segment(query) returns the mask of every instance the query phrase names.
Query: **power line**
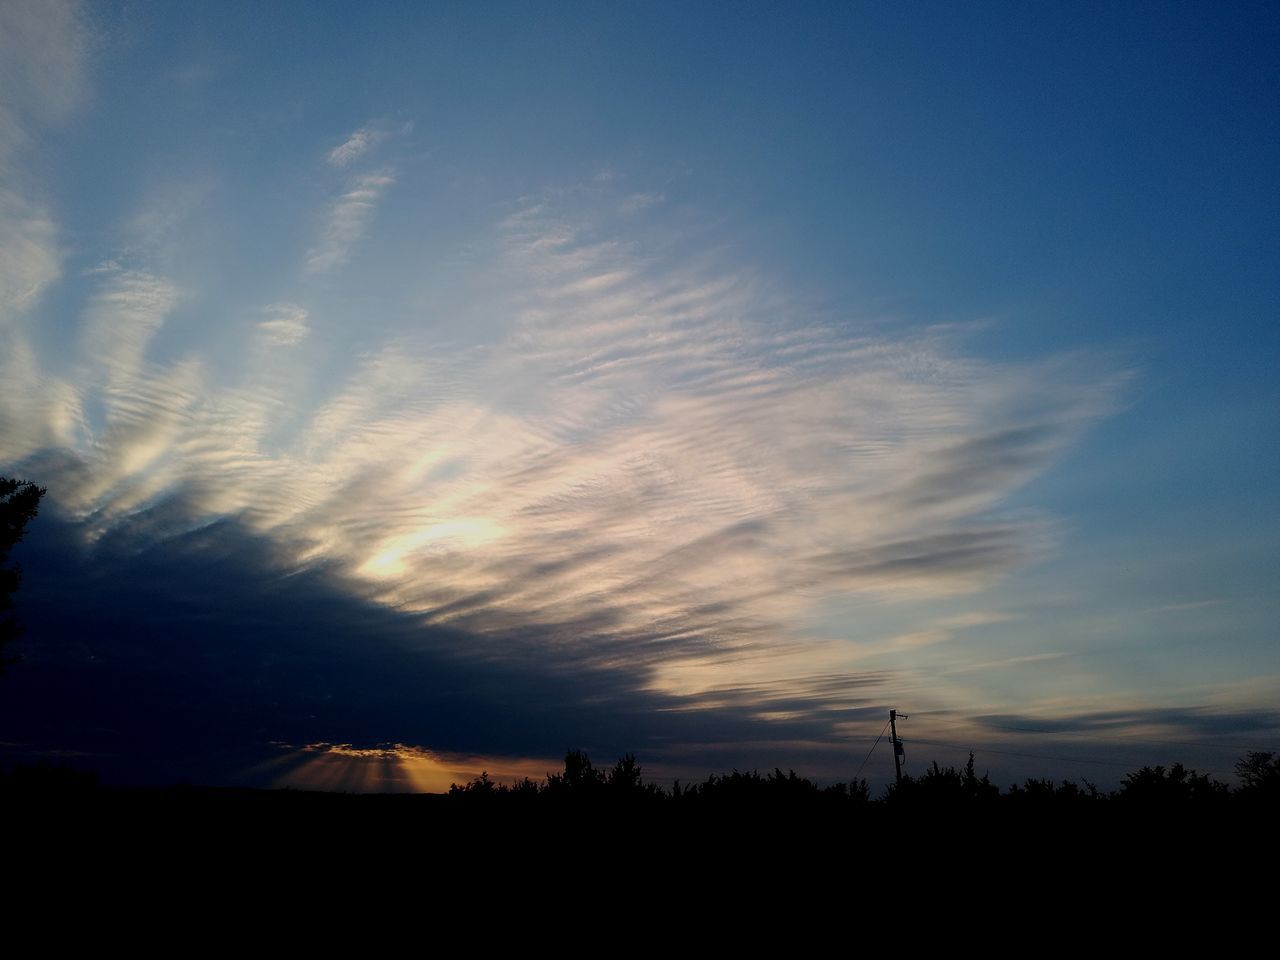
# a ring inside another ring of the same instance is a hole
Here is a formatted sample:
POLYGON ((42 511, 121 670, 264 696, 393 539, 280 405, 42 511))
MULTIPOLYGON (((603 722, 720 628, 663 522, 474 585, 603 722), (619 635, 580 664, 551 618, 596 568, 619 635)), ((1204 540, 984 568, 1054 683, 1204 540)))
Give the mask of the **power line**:
POLYGON ((889 721, 887 721, 875 740, 854 776, 853 781, 856 782, 861 772, 872 753, 882 738, 884 732, 889 726, 889 721))
MULTIPOLYGON (((1006 751, 984 747, 981 752, 1021 758, 1047 760, 1062 762, 1093 764, 1128 767, 1132 765, 1130 761, 1107 760, 1094 758, 1077 758, 1045 755, 1006 751)), ((972 746, 965 746, 954 743, 923 738, 913 738, 913 742, 934 745, 951 747, 962 750, 973 750, 972 746)))

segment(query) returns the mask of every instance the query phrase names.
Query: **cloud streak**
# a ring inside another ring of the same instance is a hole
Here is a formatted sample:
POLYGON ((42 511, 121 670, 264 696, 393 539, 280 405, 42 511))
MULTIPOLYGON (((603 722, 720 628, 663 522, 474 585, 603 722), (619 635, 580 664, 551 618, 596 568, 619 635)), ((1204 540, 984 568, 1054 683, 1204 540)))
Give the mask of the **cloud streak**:
POLYGON ((327 159, 330 164, 340 168, 348 166, 369 152, 386 137, 386 133, 369 127, 364 127, 355 131, 341 144, 333 148, 327 155, 327 159))
POLYGON ((277 346, 295 346, 304 341, 310 332, 307 309, 294 304, 283 303, 273 305, 264 309, 267 318, 259 323, 259 329, 265 336, 270 344, 277 346))
POLYGON ((40 194, 22 162, 26 150, 43 133, 65 121, 83 101, 85 94, 84 64, 89 38, 78 3, 17 1, 0 6, 0 250, 0 329, 34 304, 45 289, 61 274, 61 258, 56 245, 57 225, 51 213, 35 198, 40 194))
POLYGON ((329 208, 317 244, 306 254, 305 267, 309 273, 324 273, 344 264, 350 259, 352 250, 365 236, 380 197, 396 180, 389 170, 357 176, 347 191, 337 198, 329 208))
POLYGON ((0 164, 6 164, 14 153, 29 143, 39 130, 65 119, 82 101, 85 91, 85 62, 90 36, 81 13, 81 4, 73 2, 26 0, 15 0, 0 7, 0 87, 4 92, 0 99, 0 164))

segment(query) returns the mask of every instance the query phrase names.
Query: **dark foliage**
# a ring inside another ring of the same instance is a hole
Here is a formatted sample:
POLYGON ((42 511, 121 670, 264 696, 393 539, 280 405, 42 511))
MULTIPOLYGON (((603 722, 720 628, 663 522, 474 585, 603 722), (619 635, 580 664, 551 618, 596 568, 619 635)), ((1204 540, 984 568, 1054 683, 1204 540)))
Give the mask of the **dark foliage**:
POLYGON ((959 806, 991 803, 1000 796, 999 789, 991 783, 986 773, 980 778, 976 775, 974 755, 971 751, 965 767, 961 771, 953 767, 941 768, 935 760, 921 777, 904 776, 900 785, 892 786, 885 797, 888 802, 897 804, 941 806, 959 806))
POLYGON ((1178 762, 1167 770, 1162 766, 1150 767, 1144 766, 1139 771, 1126 775, 1118 795, 1119 800, 1126 803, 1140 803, 1146 806, 1196 803, 1201 804, 1222 802, 1228 797, 1229 791, 1226 785, 1210 778, 1207 774, 1198 774, 1193 770, 1188 770, 1178 762))
POLYGON ((1267 802, 1275 805, 1280 799, 1280 755, 1270 752, 1253 751, 1236 763, 1235 769, 1240 782, 1239 796, 1249 802, 1267 802))
POLYGON ((1100 792, 1095 785, 1086 781, 1076 782, 1064 780, 1057 784, 1050 779, 1028 779, 1021 786, 1013 784, 1006 795, 1009 801, 1022 807, 1035 808, 1052 807, 1056 808, 1079 807, 1106 799, 1107 795, 1100 792))
POLYGON ((10 562, 9 556, 13 547, 22 540, 27 525, 37 514, 40 501, 47 491, 32 482, 0 477, 0 673, 18 659, 5 653, 9 645, 21 635, 22 627, 16 616, 12 597, 21 584, 22 572, 19 565, 10 562))
POLYGON ((643 780, 640 766, 632 754, 622 757, 608 772, 595 766, 584 752, 574 749, 566 754, 564 771, 549 774, 541 784, 527 778, 510 785, 494 783, 486 773, 468 783, 451 787, 450 796, 470 801, 486 798, 542 804, 569 804, 579 809, 640 802, 668 810, 723 812, 746 811, 785 813, 850 811, 870 808, 1015 813, 1161 809, 1188 808, 1209 811, 1229 803, 1274 803, 1280 796, 1280 755, 1253 752, 1236 764, 1241 786, 1233 792, 1226 784, 1177 764, 1143 768, 1126 776, 1118 791, 1105 793, 1088 781, 1029 779, 1002 792, 986 774, 978 775, 973 752, 963 768, 943 767, 934 761, 920 776, 904 775, 901 785, 890 785, 880 800, 873 800, 866 780, 822 786, 793 772, 776 769, 771 773, 733 771, 694 783, 675 782, 668 791, 643 780))

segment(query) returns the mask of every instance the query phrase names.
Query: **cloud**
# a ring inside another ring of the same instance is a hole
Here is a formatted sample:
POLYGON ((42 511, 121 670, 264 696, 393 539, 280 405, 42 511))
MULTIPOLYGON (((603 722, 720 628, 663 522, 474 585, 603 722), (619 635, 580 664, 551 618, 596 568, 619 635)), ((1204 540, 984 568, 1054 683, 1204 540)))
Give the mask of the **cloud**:
POLYGON ((82 352, 87 363, 101 369, 122 400, 126 390, 137 385, 144 373, 142 369, 143 357, 152 338, 164 323, 177 300, 176 288, 165 279, 143 271, 125 271, 111 276, 90 305, 82 326, 82 352))
POLYGON ((49 129, 65 121, 83 101, 85 94, 84 64, 88 45, 88 32, 83 22, 79 3, 19 1, 0 5, 0 134, 0 247, 0 329, 30 307, 61 272, 61 258, 56 246, 57 224, 39 199, 40 192, 20 161, 25 148, 49 129))
MULTIPOLYGON (((636 749, 655 760, 673 743, 764 743, 829 737, 833 724, 869 713, 880 675, 808 676, 713 690, 698 697, 677 697, 644 688, 643 678, 626 664, 592 663, 526 626, 527 642, 541 651, 537 657, 494 656, 491 642, 447 627, 424 627, 419 618, 357 595, 329 569, 319 565, 280 575, 291 561, 275 544, 232 521, 191 525, 188 505, 164 500, 137 514, 123 532, 83 549, 78 528, 42 511, 40 532, 23 545, 25 618, 32 629, 23 683, 0 703, 0 718, 9 739, 42 747, 79 750, 112 779, 223 781, 276 753, 273 743, 348 745, 345 751, 364 755, 390 742, 428 744, 430 754, 558 758, 569 734, 598 757, 636 749)), ((429 752, 396 747, 397 756, 429 752)), ((276 775, 248 782, 277 782, 276 775)))
POLYGON ((964 589, 972 576, 981 578, 1006 569, 1027 558, 1033 542, 1029 530, 1022 526, 992 526, 959 530, 879 544, 868 548, 817 555, 807 559, 814 576, 856 588, 866 585, 888 589, 913 586, 920 581, 933 590, 949 592, 948 583, 964 589))
POLYGON ((318 242, 306 255, 306 268, 308 272, 317 273, 328 271, 347 262, 353 247, 364 237, 378 201, 384 191, 396 181, 388 171, 358 176, 350 189, 336 200, 330 207, 318 242))
MULTIPOLYGON (((625 750, 629 729, 656 743, 826 743, 862 722, 886 676, 850 667, 889 632, 831 638, 811 633, 834 601, 917 602, 979 591, 1050 549, 1054 524, 1043 515, 1000 509, 1002 498, 1042 472, 1112 401, 1118 380, 1090 362, 992 363, 967 355, 952 332, 871 330, 809 322, 752 274, 640 249, 545 203, 501 223, 477 302, 500 319, 482 341, 460 345, 399 328, 376 337, 322 380, 311 361, 335 345, 312 333, 306 309, 286 297, 264 308, 232 377, 199 352, 167 360, 152 346, 186 293, 158 270, 115 269, 87 277, 97 289, 81 319, 79 372, 59 420, 3 392, 4 414, 32 418, 46 446, 0 440, 0 460, 25 459, 84 542, 122 551, 118 564, 157 592, 119 615, 162 619, 186 609, 184 596, 213 584, 264 623, 289 624, 288 651, 213 604, 170 625, 175 636, 207 631, 244 637, 233 669, 253 675, 258 656, 308 664, 319 685, 302 699, 382 689, 401 706, 353 705, 330 723, 279 724, 288 743, 397 742, 448 750, 534 756, 571 730, 597 730, 600 741, 625 750), (205 559, 243 555, 251 542, 258 558, 248 581, 230 566, 199 572, 205 559), (529 732, 495 732, 491 710, 516 716, 529 732)), ((308 266, 326 270, 347 258, 392 177, 377 173, 337 200, 308 266)), ((973 615, 897 629, 886 650, 939 641, 997 615, 973 615)), ((179 657, 163 669, 200 672, 179 657)), ((300 699, 289 710, 316 712, 300 699)))
MULTIPOLYGON (((646 669, 710 655, 731 658, 751 647, 801 635, 828 597, 856 594, 887 600, 947 596, 978 590, 1043 552, 1052 538, 1045 518, 992 512, 1001 497, 1048 467, 1068 437, 1096 416, 1113 384, 1073 368, 1028 370, 977 362, 934 333, 873 337, 773 316, 777 305, 744 279, 682 268, 664 273, 610 242, 582 244, 564 219, 532 212, 503 227, 507 252, 491 273, 519 293, 506 334, 480 348, 446 350, 396 339, 357 358, 348 375, 282 433, 291 395, 307 383, 268 363, 234 387, 214 385, 195 361, 163 368, 146 363, 146 348, 177 299, 173 285, 142 271, 111 273, 84 319, 85 356, 99 369, 108 423, 79 453, 97 482, 76 481, 76 511, 102 519, 168 491, 206 517, 238 516, 301 558, 326 557, 385 602, 476 635, 549 637, 591 662, 631 658, 646 669)), ((269 307, 258 329, 268 344, 297 346, 307 334, 306 310, 287 301, 269 307)), ((358 224, 374 200, 373 188, 356 202, 358 224)))
POLYGON ((0 165, 6 164, 14 152, 27 144, 39 128, 62 121, 82 102, 85 92, 85 62, 89 39, 79 3, 54 0, 14 0, 0 6, 0 88, 5 94, 0 100, 0 165))
POLYGON ((943 672, 947 675, 969 673, 980 671, 993 671, 1008 667, 1014 667, 1055 661, 1070 655, 1066 651, 1051 651, 1042 653, 1018 656, 968 663, 959 666, 948 668, 943 672))
POLYGON ((264 309, 269 318, 261 321, 258 326, 271 345, 278 346, 294 346, 302 342, 310 332, 308 324, 308 313, 305 308, 292 304, 285 303, 273 305, 264 309))
POLYGON ((1280 729, 1280 710, 1255 710, 1235 711, 1206 706, 1185 707, 1152 707, 1045 716, 1021 714, 996 714, 973 717, 974 722, 989 729, 1055 735, 1070 733, 1096 735, 1108 733, 1138 737, 1151 736, 1206 738, 1227 736, 1239 738, 1261 734, 1271 735, 1280 729))
POLYGON ((148 185, 143 199, 137 210, 123 223, 120 231, 126 250, 133 259, 145 259, 152 269, 170 258, 180 249, 183 237, 188 234, 215 188, 216 179, 208 174, 189 171, 179 178, 161 180, 148 185))
POLYGON ((1223 599, 1209 599, 1169 604, 1153 608, 1151 612, 1163 613, 1172 612, 1180 613, 1192 610, 1209 608, 1222 605, 1229 602, 1223 599))
POLYGON ((40 296, 61 274, 61 260, 56 243, 56 226, 47 211, 30 203, 16 193, 0 188, 0 249, 5 250, 0 262, 0 326, 8 318, 30 308, 40 296))
POLYGON ((338 167, 346 167, 370 151, 388 135, 384 132, 370 127, 363 127, 355 131, 341 144, 331 150, 326 157, 331 165, 338 167))
POLYGON ((627 215, 634 214, 665 201, 665 195, 660 192, 642 192, 628 195, 621 200, 618 205, 619 214, 627 215))

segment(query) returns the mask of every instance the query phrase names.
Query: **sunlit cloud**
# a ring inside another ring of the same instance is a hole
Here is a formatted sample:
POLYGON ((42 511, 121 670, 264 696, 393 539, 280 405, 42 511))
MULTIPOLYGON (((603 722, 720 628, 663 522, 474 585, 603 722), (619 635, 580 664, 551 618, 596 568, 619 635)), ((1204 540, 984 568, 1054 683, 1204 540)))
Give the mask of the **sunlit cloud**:
MULTIPOLYGON (((1001 500, 1049 467, 1082 430, 1109 410, 1123 377, 1068 359, 1004 365, 976 360, 950 332, 852 333, 789 316, 781 301, 735 273, 686 266, 663 269, 617 241, 581 240, 572 216, 540 204, 498 225, 500 257, 491 267, 509 318, 501 337, 465 350, 396 337, 358 358, 347 377, 301 417, 289 398, 311 385, 304 366, 291 373, 270 364, 247 367, 232 387, 194 358, 162 365, 148 359, 149 345, 178 300, 173 284, 140 270, 105 273, 81 323, 87 376, 76 400, 105 410, 70 451, 85 465, 59 499, 101 528, 166 495, 201 515, 238 517, 303 562, 337 563, 357 590, 434 623, 493 638, 514 651, 534 636, 591 664, 626 663, 670 692, 708 688, 691 675, 709 671, 726 683, 725 663, 770 651, 775 673, 796 674, 818 645, 836 643, 833 664, 852 662, 877 637, 817 641, 807 633, 829 597, 857 595, 888 603, 971 594, 1043 554, 1053 540, 1050 517, 1000 509, 1001 500)), ((264 307, 257 329, 268 345, 301 349, 310 328, 306 309, 286 301, 264 307)), ((355 240, 386 177, 339 202, 352 205, 328 261, 355 240)), ((889 641, 889 648, 939 643, 980 618, 923 628, 889 641)))
MULTIPOLYGON (((172 276, 173 255, 207 215, 212 178, 154 184, 116 232, 122 249, 97 251, 96 267, 81 270, 71 355, 44 353, 23 323, 63 274, 54 217, 15 194, 0 195, 0 235, 11 254, 0 267, 6 375, 0 390, 0 460, 44 463, 52 502, 78 523, 87 542, 121 531, 152 538, 229 518, 273 545, 273 561, 286 573, 322 565, 349 592, 416 618, 437 644, 462 635, 488 663, 542 656, 581 670, 623 670, 631 687, 682 711, 728 710, 782 727, 806 717, 826 725, 861 723, 872 656, 949 647, 966 629, 1000 622, 1007 615, 980 610, 922 619, 893 630, 832 636, 825 619, 832 601, 901 605, 975 595, 1052 551, 1057 534, 1053 516, 1004 506, 1113 409, 1127 373, 1088 355, 996 362, 966 350, 967 326, 901 327, 815 320, 798 312, 782 283, 725 254, 693 256, 676 241, 632 232, 639 212, 662 204, 661 191, 626 189, 618 176, 520 203, 489 226, 489 257, 470 296, 491 319, 482 336, 445 317, 426 332, 401 319, 413 312, 389 294, 357 319, 360 347, 334 365, 354 336, 336 333, 306 276, 275 291, 213 337, 189 325, 208 314, 210 291, 172 276)), ((327 153, 347 180, 310 245, 282 253, 314 276, 350 263, 396 173, 354 170, 386 135, 368 124, 327 153)), ((11 126, 38 112, 66 114, 68 91, 0 119, 11 126)))

